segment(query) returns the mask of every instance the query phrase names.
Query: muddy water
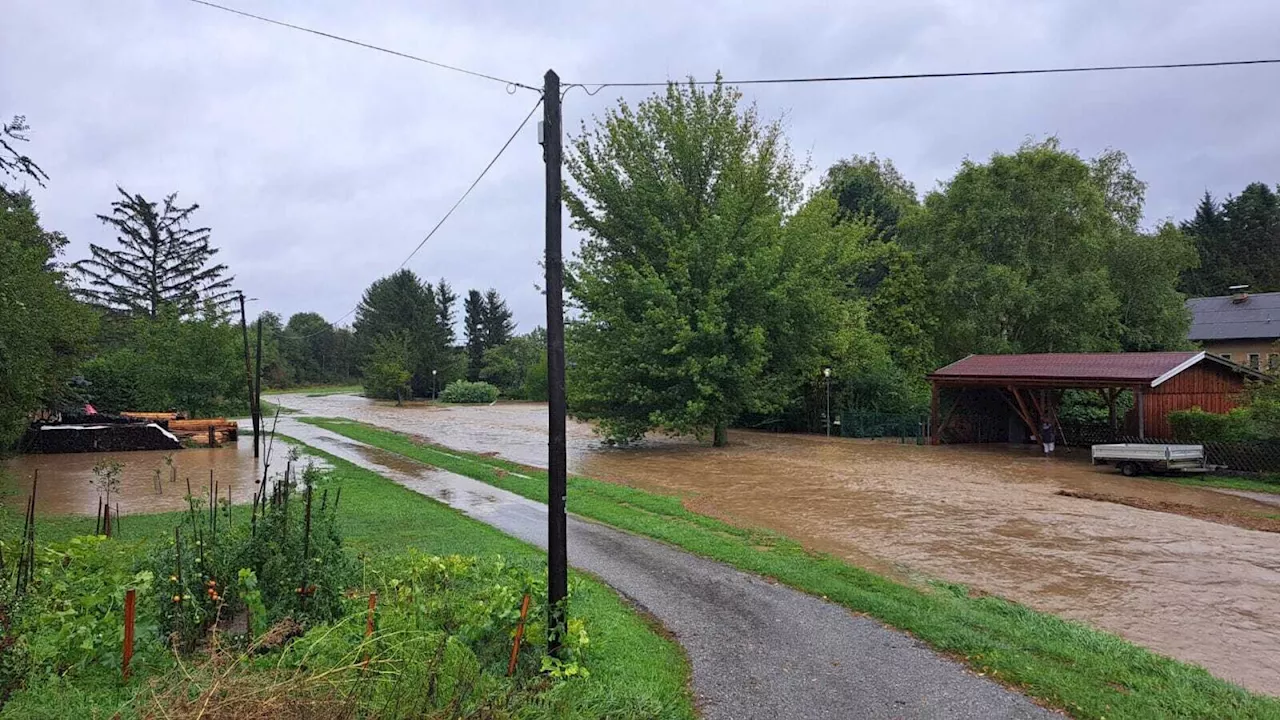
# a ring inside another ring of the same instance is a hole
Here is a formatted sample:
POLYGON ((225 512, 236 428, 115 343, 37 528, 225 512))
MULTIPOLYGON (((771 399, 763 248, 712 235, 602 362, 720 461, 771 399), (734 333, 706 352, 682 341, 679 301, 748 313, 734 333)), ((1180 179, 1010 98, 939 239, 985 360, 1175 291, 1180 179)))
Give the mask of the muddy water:
MULTIPOLYGON (((76 514, 92 516, 97 512, 100 492, 91 482, 95 478, 93 467, 100 459, 113 458, 123 464, 119 493, 112 492, 112 508, 118 503, 122 515, 177 510, 186 508, 187 478, 191 483, 192 492, 198 496, 207 495, 211 469, 220 495, 225 498, 229 489, 234 503, 248 503, 259 486, 262 474, 261 459, 253 459, 252 439, 243 439, 220 448, 192 448, 171 452, 177 480, 173 481, 165 457, 171 453, 160 451, 105 453, 78 453, 19 456, 6 461, 0 492, 6 493, 1 501, 12 506, 26 501, 35 469, 40 471, 36 510, 38 514, 76 514), (157 469, 161 473, 159 486, 154 482, 157 469)), ((289 449, 278 439, 272 449, 272 473, 284 466, 289 449)))
MULTIPOLYGON (((1189 504, 1232 512, 1275 513, 1275 507, 1250 498, 1144 479, 1130 479, 1090 466, 1083 454, 1051 460, 1005 448, 933 447, 744 432, 731 433, 731 447, 714 449, 686 441, 656 440, 631 449, 603 448, 588 426, 570 423, 568 436, 570 471, 685 497, 690 508, 733 522, 767 528, 876 570, 944 578, 1109 630, 1164 654, 1204 666, 1216 674, 1257 691, 1280 695, 1280 534, 1252 531, 1172 514, 1055 495, 1063 489, 1189 504)), ((500 455, 525 464, 546 465, 545 406, 512 404, 472 408, 396 408, 352 396, 286 397, 281 402, 310 414, 347 417, 422 435, 445 446, 500 455)))

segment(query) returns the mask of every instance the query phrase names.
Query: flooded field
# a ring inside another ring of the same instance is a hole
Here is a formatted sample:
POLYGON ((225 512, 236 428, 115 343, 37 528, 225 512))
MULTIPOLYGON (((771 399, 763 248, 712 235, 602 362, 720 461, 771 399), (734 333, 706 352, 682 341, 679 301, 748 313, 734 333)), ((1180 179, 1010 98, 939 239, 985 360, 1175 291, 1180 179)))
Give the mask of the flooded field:
MULTIPOLYGON (((570 471, 684 497, 690 508, 739 524, 768 528, 871 569, 904 577, 923 575, 958 582, 1120 634, 1155 651, 1204 666, 1216 674, 1260 692, 1280 695, 1280 535, 1117 504, 1059 496, 1061 490, 1129 497, 1227 512, 1276 513, 1276 508, 1252 498, 1150 480, 1128 478, 1090 466, 1084 453, 1052 460, 1003 448, 935 447, 747 432, 731 432, 729 448, 715 449, 684 440, 657 439, 627 450, 603 447, 587 425, 570 422, 568 435, 570 471)), ((500 455, 530 465, 546 465, 545 405, 511 404, 471 408, 395 407, 352 396, 280 396, 280 403, 310 414, 350 418, 420 435, 445 446, 500 455)))
MULTIPOLYGON (((153 451, 32 455, 14 457, 4 463, 7 475, 0 487, 5 504, 20 505, 29 494, 32 476, 38 468, 39 474, 36 511, 38 515, 73 514, 92 516, 97 512, 100 492, 92 483, 94 464, 110 457, 123 464, 119 493, 112 492, 112 508, 117 504, 124 515, 184 509, 188 478, 197 497, 207 495, 211 470, 221 497, 225 498, 229 489, 234 503, 249 503, 259 484, 263 470, 260 459, 254 460, 252 438, 242 436, 240 441, 217 448, 191 448, 171 452, 153 451), (164 458, 171 455, 175 474, 164 458), (156 471, 160 472, 160 483, 156 482, 156 471)), ((271 473, 284 469, 288 447, 278 439, 272 450, 271 473)))

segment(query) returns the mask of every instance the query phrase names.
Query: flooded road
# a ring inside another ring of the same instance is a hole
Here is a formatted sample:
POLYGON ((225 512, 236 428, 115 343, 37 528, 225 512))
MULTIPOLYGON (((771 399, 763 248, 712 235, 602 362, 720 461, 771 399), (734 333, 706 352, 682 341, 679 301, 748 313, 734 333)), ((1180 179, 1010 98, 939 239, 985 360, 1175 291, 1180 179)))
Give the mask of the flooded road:
MULTIPOLYGON (((95 464, 104 459, 114 459, 123 465, 119 490, 111 492, 113 509, 117 502, 123 515, 186 509, 187 479, 194 495, 207 495, 211 469, 221 498, 225 498, 229 488, 233 502, 247 504, 256 490, 263 471, 261 460, 253 458, 253 438, 242 436, 240 440, 220 448, 189 448, 170 452, 160 451, 20 455, 5 461, 0 502, 19 508, 29 494, 33 473, 39 470, 36 512, 40 515, 63 514, 95 515, 101 491, 93 485, 95 464), (166 459, 171 456, 173 472, 166 459)), ((288 445, 277 439, 271 453, 271 474, 284 468, 288 453, 288 445)))
MULTIPOLYGON (((893 443, 745 432, 730 433, 730 447, 715 449, 684 440, 657 439, 629 449, 604 448, 587 425, 570 422, 568 434, 570 471, 684 497, 689 508, 738 524, 766 528, 877 571, 943 578, 1108 630, 1161 653, 1204 666, 1217 675, 1260 692, 1280 695, 1280 534, 1253 531, 1162 512, 1059 496, 1058 490, 1101 493, 1191 505, 1229 512, 1275 513, 1275 507, 1250 498, 1151 480, 1131 479, 1089 465, 1082 451, 1075 458, 1046 460, 1034 454, 975 447, 920 447, 893 443)), ((279 396, 280 403, 308 414, 350 418, 420 435, 436 443, 470 451, 495 452, 516 462, 546 465, 545 405, 508 404, 484 407, 395 407, 352 396, 307 397, 279 396)))

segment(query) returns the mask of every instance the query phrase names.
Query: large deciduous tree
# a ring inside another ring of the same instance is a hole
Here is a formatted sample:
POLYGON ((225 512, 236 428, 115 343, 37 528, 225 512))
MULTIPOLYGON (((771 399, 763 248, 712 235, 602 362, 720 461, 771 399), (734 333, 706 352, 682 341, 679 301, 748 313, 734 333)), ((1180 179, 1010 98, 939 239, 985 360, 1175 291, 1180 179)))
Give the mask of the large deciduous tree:
POLYGON ((846 160, 838 161, 829 168, 822 181, 822 188, 833 195, 837 201, 842 219, 862 219, 874 226, 878 239, 889 240, 896 236, 898 226, 905 216, 918 207, 919 203, 914 186, 904 178, 890 160, 878 158, 874 153, 866 157, 856 155, 846 160))
POLYGON ((96 318, 90 310, 73 299, 63 274, 55 262, 58 252, 66 243, 65 237, 42 229, 29 195, 22 192, 10 192, 0 182, 0 454, 24 431, 28 413, 44 408, 56 408, 67 400, 67 381, 74 372, 92 337, 96 318))
POLYGON ((718 83, 708 89, 675 84, 634 108, 622 102, 574 140, 567 165, 575 184, 565 195, 575 226, 587 235, 569 273, 571 297, 582 313, 572 332, 571 403, 576 414, 599 419, 601 430, 615 440, 633 440, 650 429, 712 436, 715 445, 726 443, 726 427, 745 412, 770 412, 794 401, 799 386, 819 376, 820 366, 837 350, 838 336, 859 329, 853 306, 834 295, 838 272, 866 239, 865 226, 835 223, 835 201, 826 197, 787 219, 799 200, 802 170, 793 162, 778 124, 761 122, 754 107, 740 108, 740 93, 718 83))
POLYGON ((1125 349, 1157 349, 1181 344, 1188 323, 1175 277, 1196 260, 1181 235, 1169 227, 1149 236, 1138 229, 1144 189, 1121 153, 1111 151, 1088 163, 1051 139, 1023 145, 1015 154, 996 154, 986 163, 965 162, 952 181, 927 197, 923 211, 914 215, 903 232, 924 263, 938 326, 935 343, 942 360, 953 360, 971 353, 1107 351, 1125 349))
POLYGON ((210 304, 225 309, 234 301, 233 278, 226 275, 227 265, 210 262, 218 251, 210 243, 210 228, 188 226, 199 205, 177 205, 177 193, 170 194, 159 204, 117 188, 121 198, 112 203, 111 213, 97 217, 117 232, 118 249, 90 244, 90 257, 74 264, 84 280, 82 292, 92 303, 107 310, 133 315, 158 316, 164 307, 172 307, 181 315, 190 315, 210 304))

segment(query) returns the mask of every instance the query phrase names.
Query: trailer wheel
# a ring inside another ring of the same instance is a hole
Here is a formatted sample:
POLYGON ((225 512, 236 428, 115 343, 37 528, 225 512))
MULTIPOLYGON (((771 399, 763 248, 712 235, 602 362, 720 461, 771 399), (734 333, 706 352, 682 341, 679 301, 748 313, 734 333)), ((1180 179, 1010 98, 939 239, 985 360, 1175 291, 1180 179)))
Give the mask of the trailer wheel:
POLYGON ((1130 461, 1126 461, 1119 464, 1119 468, 1122 474, 1127 477, 1133 477, 1139 475, 1141 470, 1141 466, 1138 463, 1130 461))

